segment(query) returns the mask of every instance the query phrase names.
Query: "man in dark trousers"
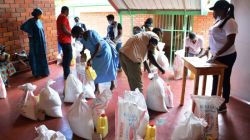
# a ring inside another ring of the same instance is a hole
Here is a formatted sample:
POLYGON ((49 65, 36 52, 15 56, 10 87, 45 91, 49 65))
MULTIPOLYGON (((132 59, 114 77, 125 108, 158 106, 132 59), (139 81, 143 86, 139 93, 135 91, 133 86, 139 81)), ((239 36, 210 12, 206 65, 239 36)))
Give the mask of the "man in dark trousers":
POLYGON ((62 47, 63 55, 63 60, 62 64, 64 72, 64 79, 66 80, 70 72, 70 64, 72 59, 72 55, 71 38, 71 30, 68 18, 67 17, 69 14, 69 8, 65 6, 64 5, 61 9, 61 14, 58 16, 57 21, 57 29, 58 41, 61 47, 62 47))

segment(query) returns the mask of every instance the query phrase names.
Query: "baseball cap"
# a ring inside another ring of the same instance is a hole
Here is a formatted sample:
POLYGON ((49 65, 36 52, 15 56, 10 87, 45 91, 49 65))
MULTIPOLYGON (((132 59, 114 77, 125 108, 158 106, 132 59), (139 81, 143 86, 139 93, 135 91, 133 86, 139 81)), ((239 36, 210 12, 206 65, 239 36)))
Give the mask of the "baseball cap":
POLYGON ((221 9, 224 10, 228 10, 229 6, 230 8, 230 3, 225 0, 220 0, 216 2, 213 7, 208 8, 211 10, 221 9))

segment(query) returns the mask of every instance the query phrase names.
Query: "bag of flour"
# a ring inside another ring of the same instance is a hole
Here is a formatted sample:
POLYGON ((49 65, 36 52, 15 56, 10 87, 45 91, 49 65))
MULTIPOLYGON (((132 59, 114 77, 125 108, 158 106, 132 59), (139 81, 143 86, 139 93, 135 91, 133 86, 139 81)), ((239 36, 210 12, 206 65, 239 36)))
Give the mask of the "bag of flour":
POLYGON ((157 57, 157 63, 166 71, 167 70, 169 66, 169 62, 167 57, 165 56, 165 52, 161 51, 160 51, 157 57))
POLYGON ((116 121, 116 126, 115 139, 118 140, 125 140, 142 139, 144 138, 146 131, 147 124, 149 123, 149 116, 145 100, 143 94, 137 89, 134 91, 125 91, 124 96, 125 97, 118 97, 118 107, 116 110, 116 121))
POLYGON ((84 94, 80 94, 76 101, 73 104, 70 108, 68 112, 68 119, 71 130, 72 128, 73 133, 80 137, 87 139, 92 139, 92 135, 94 132, 94 125, 92 115, 92 110, 83 98, 84 94))
POLYGON ((176 127, 172 135, 171 140, 200 140, 204 139, 204 130, 207 125, 207 123, 204 119, 198 118, 191 112, 186 112, 185 115, 185 120, 179 123, 176 127))
POLYGON ((168 112, 168 110, 166 104, 166 97, 164 85, 164 81, 157 75, 159 74, 154 74, 154 76, 152 80, 150 82, 149 86, 147 90, 146 103, 148 108, 155 111, 164 112, 168 112))
POLYGON ((77 98, 79 95, 79 94, 83 92, 82 88, 82 84, 80 80, 75 76, 73 74, 69 74, 69 76, 67 77, 65 89, 65 95, 64 102, 74 102, 77 98))
POLYGON ((205 96, 191 95, 191 97, 195 103, 196 104, 195 109, 195 115, 201 118, 204 118, 208 123, 208 125, 205 130, 205 138, 208 139, 218 139, 218 109, 220 106, 224 101, 224 99, 218 96, 205 96))
POLYGON ((173 98, 173 93, 169 84, 168 84, 166 88, 166 99, 165 97, 166 101, 166 106, 170 108, 173 108, 174 107, 173 98))
POLYGON ((49 80, 45 88, 41 90, 39 97, 40 101, 39 102, 39 109, 44 110, 47 115, 53 117, 62 117, 62 111, 61 107, 62 103, 60 98, 58 92, 51 88, 50 85, 54 84, 56 82, 52 80, 49 80))
POLYGON ((35 128, 36 132, 38 133, 38 137, 37 137, 33 140, 66 140, 66 138, 62 133, 58 131, 56 132, 52 130, 50 130, 44 125, 40 125, 39 127, 35 128))
POLYGON ((105 114, 105 109, 106 109, 108 105, 110 100, 111 100, 112 96, 112 91, 108 89, 105 89, 104 91, 95 98, 91 106, 91 107, 93 111, 93 119, 95 127, 97 124, 97 120, 98 118, 101 114, 105 114))
POLYGON ((186 51, 182 50, 179 50, 175 52, 175 56, 176 55, 174 59, 173 66, 174 72, 174 76, 176 80, 181 79, 182 79, 183 73, 184 62, 182 58, 184 57, 184 52, 186 51))
POLYGON ((6 98, 7 96, 7 94, 4 82, 3 81, 1 74, 0 76, 0 98, 6 98))
POLYGON ((21 110, 21 115, 22 115, 27 118, 34 120, 37 120, 38 106, 39 99, 37 95, 36 98, 33 93, 33 92, 36 88, 36 86, 31 84, 32 83, 28 83, 26 84, 25 84, 21 86, 18 87, 23 90, 24 90, 25 93, 24 96, 22 103, 21 110))

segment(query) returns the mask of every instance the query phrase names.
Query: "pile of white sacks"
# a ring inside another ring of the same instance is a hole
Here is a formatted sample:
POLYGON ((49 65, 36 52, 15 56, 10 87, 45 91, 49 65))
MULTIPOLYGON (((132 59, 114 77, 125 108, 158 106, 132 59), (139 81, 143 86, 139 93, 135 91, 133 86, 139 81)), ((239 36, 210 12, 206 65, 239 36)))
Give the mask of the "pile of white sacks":
MULTIPOLYGON (((168 112, 168 109, 174 107, 173 98, 173 94, 171 90, 170 85, 161 78, 155 70, 149 77, 151 81, 150 82, 146 92, 145 98, 141 92, 137 89, 134 91, 126 91, 121 94, 119 92, 117 107, 115 107, 115 140, 125 140, 144 139, 146 132, 146 128, 149 123, 150 115, 149 117, 148 109, 160 112, 168 112)), ((108 89, 103 90, 99 95, 95 96, 94 91, 94 81, 87 81, 85 75, 85 63, 76 63, 76 73, 72 72, 66 80, 64 102, 73 103, 67 113, 67 119, 74 134, 85 139, 93 139, 94 129, 97 125, 98 117, 104 114, 112 97, 112 92, 108 89), (86 98, 91 98, 94 100, 86 100, 86 98)), ((29 83, 20 86, 18 87, 24 91, 24 94, 21 106, 21 115, 32 120, 44 120, 46 115, 52 117, 63 117, 62 108, 62 102, 57 91, 56 91, 50 86, 56 82, 50 79, 44 88, 39 92, 38 96, 34 96, 33 92, 35 91, 36 86, 29 83)), ((205 120, 200 118, 207 118, 212 117, 211 120, 217 120, 217 114, 212 113, 222 102, 218 99, 212 99, 208 102, 201 97, 194 96, 192 97, 198 106, 197 109, 199 113, 196 116, 190 112, 185 114, 186 118, 184 122, 180 123, 174 131, 172 139, 198 139, 205 136, 209 138, 210 135, 212 138, 217 137, 218 130, 211 131, 204 128, 207 126, 214 126, 219 125, 215 122, 209 122, 213 124, 207 124, 205 120), (205 107, 210 103, 216 104, 211 112, 211 106, 210 107, 210 111, 205 107), (207 117, 206 115, 210 113, 211 114, 207 117), (184 135, 179 135, 181 133, 184 135)), ((52 140, 66 140, 62 133, 49 130, 44 124, 35 129, 39 136, 34 140, 52 140)), ((161 51, 156 54, 157 62, 167 71, 169 66, 167 57, 161 51)), ((6 97, 6 90, 1 90, 0 98, 6 97)))

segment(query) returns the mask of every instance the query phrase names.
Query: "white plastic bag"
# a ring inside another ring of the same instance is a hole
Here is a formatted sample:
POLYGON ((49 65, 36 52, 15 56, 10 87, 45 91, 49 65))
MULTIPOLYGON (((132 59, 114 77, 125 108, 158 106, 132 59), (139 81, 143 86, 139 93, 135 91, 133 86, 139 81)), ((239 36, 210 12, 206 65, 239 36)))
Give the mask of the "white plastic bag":
POLYGON ((173 98, 173 93, 169 84, 168 83, 166 90, 166 99, 165 97, 166 101, 166 106, 170 108, 174 107, 173 98))
POLYGON ((97 125, 97 121, 98 117, 102 114, 105 114, 105 110, 107 107, 111 98, 112 98, 112 91, 108 89, 105 89, 104 91, 95 98, 91 106, 91 107, 93 111, 93 119, 95 127, 97 125))
POLYGON ((69 76, 67 77, 65 89, 65 95, 64 102, 74 102, 77 98, 79 95, 79 94, 83 92, 82 85, 81 81, 75 76, 73 74, 69 74, 69 76))
POLYGON ((179 50, 175 52, 176 57, 175 58, 173 63, 174 75, 174 76, 176 80, 181 79, 182 79, 183 73, 184 62, 182 58, 184 57, 184 52, 186 51, 182 50, 179 50))
POLYGON ((125 140, 142 139, 144 138, 146 131, 147 124, 149 123, 149 116, 145 100, 143 94, 137 89, 134 91, 125 91, 123 99, 122 97, 118 97, 118 107, 116 111, 116 126, 115 139, 118 140, 125 140))
POLYGON ((191 95, 191 97, 195 103, 196 105, 195 111, 195 115, 202 118, 206 118, 205 119, 208 123, 208 125, 205 130, 205 137, 209 139, 218 139, 218 109, 220 106, 224 101, 224 99, 218 96, 205 96, 191 95))
POLYGON ((40 97, 39 104, 39 109, 44 110, 47 115, 53 117, 61 117, 63 116, 62 113, 61 105, 62 103, 60 98, 58 92, 51 88, 50 85, 54 84, 56 82, 52 80, 49 80, 45 88, 41 90, 39 97, 40 97))
POLYGON ((78 98, 70 108, 68 112, 68 119, 71 130, 72 128, 73 133, 80 137, 87 139, 92 139, 92 135, 94 132, 94 125, 92 115, 92 111, 88 104, 87 104, 85 100, 83 100, 83 94, 80 94, 78 98))
POLYGON ((76 70, 78 79, 84 84, 85 82, 86 84, 86 79, 85 72, 86 64, 84 63, 77 63, 76 66, 76 70))
POLYGON ((78 78, 81 82, 82 88, 84 95, 85 98, 95 98, 94 89, 95 91, 94 81, 88 81, 86 80, 85 71, 86 65, 83 63, 78 64, 76 66, 77 76, 78 78))
POLYGON ((58 54, 57 57, 57 65, 61 64, 62 62, 62 54, 58 54))
POLYGON ((172 136, 171 140, 200 140, 204 138, 204 130, 207 125, 207 122, 203 119, 198 118, 191 112, 186 112, 185 115, 185 120, 182 122, 178 124, 173 133, 172 136))
POLYGON ((165 52, 161 51, 160 51, 157 57, 157 63, 166 71, 167 70, 169 66, 169 62, 167 57, 165 56, 165 52))
POLYGON ((39 127, 35 128, 36 132, 38 133, 38 137, 37 137, 33 140, 66 140, 66 138, 62 133, 58 131, 56 132, 52 130, 50 130, 44 125, 40 125, 39 127))
POLYGON ((95 87, 94 86, 94 82, 92 81, 88 81, 84 84, 83 85, 83 89, 84 97, 87 98, 96 98, 95 94, 94 93, 95 87))
POLYGON ((23 100, 21 108, 21 115, 22 115, 27 118, 34 120, 37 120, 37 116, 38 108, 37 106, 39 101, 38 97, 35 97, 33 93, 33 92, 36 88, 36 86, 31 84, 32 83, 29 83, 25 84, 21 86, 18 87, 23 90, 24 90, 25 94, 23 100))
POLYGON ((166 98, 164 85, 164 81, 156 74, 154 74, 154 76, 152 80, 150 82, 149 86, 147 90, 147 95, 146 99, 147 107, 152 110, 162 112, 168 112, 168 110, 166 104, 166 98))
POLYGON ((7 94, 4 82, 3 82, 1 74, 0 75, 0 98, 6 98, 7 96, 7 94))

